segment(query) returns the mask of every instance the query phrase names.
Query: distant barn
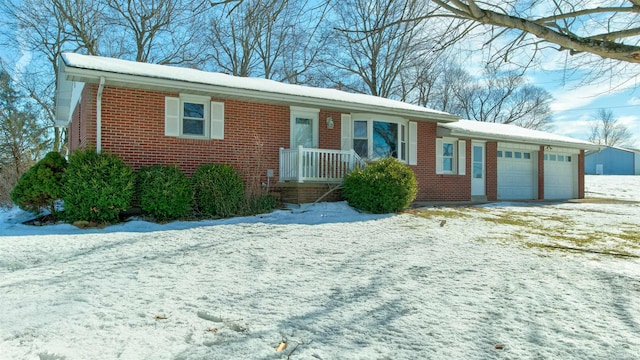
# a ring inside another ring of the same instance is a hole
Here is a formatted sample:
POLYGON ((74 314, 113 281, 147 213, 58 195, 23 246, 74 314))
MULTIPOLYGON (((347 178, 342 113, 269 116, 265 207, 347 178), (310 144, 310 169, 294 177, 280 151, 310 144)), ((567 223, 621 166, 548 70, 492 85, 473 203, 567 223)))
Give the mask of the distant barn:
POLYGON ((640 150, 627 149, 618 147, 606 147, 601 150, 593 150, 585 153, 585 173, 589 175, 640 175, 640 150))

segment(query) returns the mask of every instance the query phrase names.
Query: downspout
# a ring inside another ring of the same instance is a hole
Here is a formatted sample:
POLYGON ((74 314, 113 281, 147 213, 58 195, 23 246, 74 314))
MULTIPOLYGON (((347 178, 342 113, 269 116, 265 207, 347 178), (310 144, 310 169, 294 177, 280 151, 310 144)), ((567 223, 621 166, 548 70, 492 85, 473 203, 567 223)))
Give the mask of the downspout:
POLYGON ((102 104, 102 95, 104 87, 105 79, 104 77, 100 77, 100 81, 98 90, 97 94, 96 105, 96 152, 101 154, 101 130, 102 118, 101 114, 102 104))

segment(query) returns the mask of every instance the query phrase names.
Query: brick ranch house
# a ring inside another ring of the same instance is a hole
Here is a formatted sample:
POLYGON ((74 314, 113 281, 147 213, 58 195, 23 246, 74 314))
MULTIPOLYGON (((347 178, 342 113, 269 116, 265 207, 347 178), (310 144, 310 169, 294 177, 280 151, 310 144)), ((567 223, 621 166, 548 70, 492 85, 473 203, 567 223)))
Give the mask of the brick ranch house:
MULTIPOLYGON (((563 199, 584 197, 584 150, 595 148, 591 144, 575 139, 504 125, 464 121, 453 115, 397 101, 367 95, 281 83, 264 79, 234 77, 224 74, 70 53, 60 55, 56 105, 57 126, 68 127, 69 150, 92 146, 97 150, 116 154, 135 169, 145 166, 161 164, 177 165, 188 175, 200 165, 207 163, 228 163, 238 169, 249 186, 266 186, 280 193, 285 202, 312 202, 340 183, 346 172, 367 160, 391 155, 408 164, 418 179, 419 189, 416 201, 453 201, 518 199, 563 199)), ((340 197, 337 190, 325 200, 335 200, 340 197)))

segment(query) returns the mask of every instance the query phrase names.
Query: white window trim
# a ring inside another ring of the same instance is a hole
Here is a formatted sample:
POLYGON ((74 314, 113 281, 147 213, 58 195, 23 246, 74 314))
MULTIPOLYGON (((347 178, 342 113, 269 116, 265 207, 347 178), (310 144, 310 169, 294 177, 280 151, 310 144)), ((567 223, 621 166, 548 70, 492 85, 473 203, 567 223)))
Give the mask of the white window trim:
POLYGON ((444 137, 442 138, 436 138, 436 154, 435 158, 436 162, 436 174, 453 175, 466 175, 466 140, 462 140, 457 138, 444 137), (452 160, 452 170, 443 170, 443 145, 446 144, 452 144, 453 149, 452 160))
POLYGON ((210 131, 211 115, 210 111, 211 103, 211 97, 193 95, 187 94, 180 94, 179 121, 179 129, 181 138, 195 139, 210 139, 210 131), (204 127, 202 135, 188 134, 184 134, 184 125, 183 121, 184 113, 184 103, 190 103, 203 104, 204 110, 204 127))
POLYGON ((410 152, 414 149, 409 146, 412 145, 416 145, 410 142, 409 125, 410 121, 403 118, 390 116, 365 113, 351 113, 351 134, 353 134, 351 141, 351 147, 353 147, 353 139, 355 138, 353 128, 355 121, 367 121, 367 130, 368 150, 367 159, 373 159, 373 124, 375 121, 380 122, 394 123, 398 125, 398 144, 397 153, 400 158, 401 154, 401 144, 404 143, 406 147, 405 150, 405 159, 397 159, 402 162, 408 163, 410 159, 410 152), (400 125, 405 127, 405 139, 400 139, 401 133, 400 125))
POLYGON ((295 141, 295 135, 294 131, 296 122, 296 118, 303 118, 312 120, 312 124, 313 138, 312 140, 314 149, 319 147, 319 115, 320 109, 292 106, 290 106, 290 148, 292 148, 295 141))

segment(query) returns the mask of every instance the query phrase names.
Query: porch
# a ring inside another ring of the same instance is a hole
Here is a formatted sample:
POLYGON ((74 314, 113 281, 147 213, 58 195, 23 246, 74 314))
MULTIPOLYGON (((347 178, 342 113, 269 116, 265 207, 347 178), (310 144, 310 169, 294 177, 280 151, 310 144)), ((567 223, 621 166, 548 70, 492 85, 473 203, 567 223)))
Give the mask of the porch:
POLYGON ((309 148, 300 147, 293 149, 288 149, 280 148, 279 157, 279 181, 283 182, 340 184, 345 176, 354 169, 360 168, 365 166, 365 162, 353 149, 349 150, 334 150, 309 148))
POLYGON ((355 169, 365 167, 365 161, 353 150, 346 151, 309 148, 300 147, 293 149, 280 148, 279 165, 279 181, 274 190, 279 193, 282 203, 309 203, 317 201, 340 201, 341 197, 340 185, 347 174, 355 169))

